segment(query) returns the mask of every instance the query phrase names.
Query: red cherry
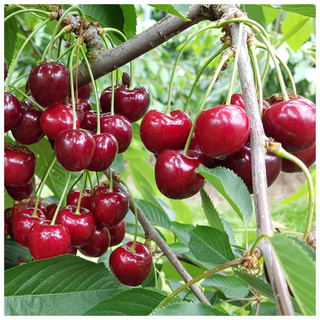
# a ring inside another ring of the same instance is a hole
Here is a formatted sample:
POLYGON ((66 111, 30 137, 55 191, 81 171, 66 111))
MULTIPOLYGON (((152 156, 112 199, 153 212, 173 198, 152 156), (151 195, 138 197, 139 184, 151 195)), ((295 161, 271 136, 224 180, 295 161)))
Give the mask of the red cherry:
MULTIPOLYGON (((83 191, 81 199, 80 207, 85 208, 91 211, 92 210, 91 203, 92 198, 91 193, 91 189, 88 188, 83 191)), ((73 191, 72 189, 67 197, 67 205, 73 205, 77 207, 81 189, 73 189, 73 191)))
POLYGON ((80 213, 76 214, 77 207, 73 205, 68 205, 61 209, 57 217, 56 222, 58 224, 65 225, 68 229, 70 233, 71 239, 71 245, 75 247, 79 247, 83 246, 88 243, 92 236, 96 227, 96 220, 94 214, 86 208, 80 208, 80 213))
POLYGON ((195 135, 196 139, 199 144, 202 151, 206 156, 218 158, 222 158, 239 151, 248 139, 250 130, 249 120, 245 111, 241 107, 234 105, 227 105, 229 106, 222 105, 202 111, 196 121, 195 126, 195 135))
POLYGON ((118 143, 118 153, 121 153, 125 151, 129 148, 132 138, 132 128, 131 124, 127 118, 123 116, 118 114, 112 115, 108 113, 102 113, 101 116, 100 123, 101 129, 101 133, 108 133, 113 135, 116 139, 118 143))
POLYGON ((35 171, 36 159, 32 151, 31 151, 25 147, 19 146, 14 146, 8 144, 5 145, 4 160, 4 181, 5 185, 9 186, 11 185, 15 186, 19 185, 23 185, 30 181, 33 176, 35 171))
POLYGON ((158 154, 167 149, 183 149, 185 145, 192 126, 192 122, 189 116, 184 112, 180 110, 175 110, 170 112, 170 116, 156 110, 150 110, 144 117, 141 123, 140 132, 141 139, 147 149, 153 153, 158 154))
MULTIPOLYGON (((307 167, 309 167, 315 162, 316 156, 316 144, 314 144, 311 148, 297 153, 293 153, 293 155, 300 159, 307 167)), ((295 164, 293 162, 286 159, 282 159, 282 165, 281 169, 282 171, 290 173, 295 172, 301 172, 301 169, 295 164)))
POLYGON ((78 89, 78 98, 87 99, 89 99, 92 93, 93 87, 92 88, 92 83, 90 83, 78 89))
POLYGON ((130 249, 132 246, 133 242, 131 241, 116 249, 112 253, 110 257, 109 262, 110 269, 120 283, 130 286, 137 286, 143 283, 148 276, 151 270, 152 266, 152 258, 149 250, 144 244, 140 242, 136 242, 135 251, 133 253, 130 249))
POLYGON ((81 128, 95 132, 96 132, 97 128, 97 114, 95 110, 90 110, 84 112, 83 118, 81 122, 81 128))
POLYGON ((184 155, 182 150, 166 150, 161 153, 157 159, 155 167, 155 177, 158 188, 162 194, 169 198, 176 199, 184 199, 195 195, 201 188, 204 182, 204 178, 195 172, 200 163, 202 163, 198 154, 191 150, 188 152, 188 156, 184 155))
POLYGON ((56 156, 58 160, 65 169, 69 171, 81 171, 87 168, 92 158, 93 153, 94 149, 94 140, 89 132, 79 129, 69 129, 61 132, 56 139, 54 148, 56 156))
MULTIPOLYGON (((15 204, 12 209, 11 216, 11 221, 12 225, 14 224, 16 219, 22 214, 32 216, 34 212, 34 206, 30 206, 30 204, 26 203, 23 202, 25 201, 22 201, 15 204)), ((38 218, 39 217, 41 220, 45 220, 46 218, 45 211, 46 213, 46 211, 43 205, 39 203, 38 208, 36 213, 38 218)))
MULTIPOLYGON (((76 106, 76 111, 80 121, 81 123, 84 117, 84 113, 87 111, 91 110, 91 106, 90 102, 86 99, 80 98, 78 98, 78 103, 76 106)), ((71 97, 69 97, 68 102, 68 107, 72 109, 72 101, 71 97)))
POLYGON ((28 81, 29 88, 33 97, 38 103, 44 107, 47 107, 59 103, 64 102, 69 93, 70 89, 70 81, 69 72, 67 68, 61 63, 57 62, 41 62, 31 70, 28 81))
MULTIPOLYGON (((64 130, 73 128, 73 114, 72 109, 64 105, 60 104, 46 109, 43 113, 40 119, 40 126, 43 132, 51 139, 55 140, 60 132, 64 130)), ((76 129, 80 128, 80 120, 77 114, 76 117, 77 117, 76 122, 76 129)))
POLYGON ((48 205, 46 209, 46 219, 51 221, 53 219, 56 209, 58 205, 57 203, 53 203, 49 205, 48 205))
POLYGON ((110 233, 111 240, 110 242, 110 246, 114 246, 120 244, 123 240, 125 236, 126 229, 126 225, 124 220, 122 220, 119 224, 113 227, 108 228, 110 233))
POLYGON ((108 229, 98 224, 95 230, 91 239, 86 245, 79 248, 79 250, 83 255, 91 257, 97 257, 101 256, 106 252, 109 247, 110 243, 110 234, 108 229))
POLYGON ((10 196, 15 200, 20 200, 28 198, 32 193, 34 189, 35 185, 35 181, 33 177, 32 179, 25 184, 16 186, 9 186, 5 185, 7 191, 10 196))
POLYGON ((7 224, 9 226, 8 233, 11 237, 13 237, 12 226, 11 218, 12 214, 12 207, 8 207, 10 208, 6 208, 4 212, 4 216, 6 223, 6 227, 4 228, 7 228, 7 224))
MULTIPOLYGON (((232 94, 230 102, 231 105, 236 105, 242 107, 245 111, 245 105, 243 95, 240 93, 236 93, 232 94)), ((269 108, 269 104, 267 102, 263 101, 263 112, 267 109, 269 108)), ((259 104, 259 100, 258 98, 258 102, 259 104)))
POLYGON ((70 254, 77 255, 77 252, 78 248, 71 246, 68 252, 70 254))
POLYGON ((262 120, 266 135, 273 138, 282 144, 283 148, 289 152, 299 152, 311 148, 315 143, 316 113, 316 109, 310 104, 301 99, 292 99, 287 101, 282 101, 274 104, 264 112, 262 120))
POLYGON ((86 170, 92 171, 96 171, 98 172, 103 171, 109 168, 113 162, 118 152, 118 143, 115 137, 111 134, 105 133, 99 134, 93 134, 93 138, 95 142, 94 150, 92 158, 86 170))
POLYGON ((68 253, 70 248, 71 242, 70 234, 66 226, 55 224, 57 225, 50 225, 50 221, 46 220, 39 223, 37 223, 32 226, 29 237, 29 249, 32 256, 35 260, 43 259, 52 257, 68 253))
POLYGON ((214 158, 208 157, 203 154, 197 141, 194 135, 194 133, 190 142, 189 149, 190 150, 192 150, 198 154, 202 160, 205 166, 209 168, 214 168, 216 165, 217 160, 214 158))
POLYGON ((21 106, 19 101, 13 94, 6 92, 4 94, 4 132, 6 132, 12 129, 19 123, 21 115, 21 106))
POLYGON ((10 232, 10 226, 8 221, 4 218, 4 240, 5 242, 10 232))

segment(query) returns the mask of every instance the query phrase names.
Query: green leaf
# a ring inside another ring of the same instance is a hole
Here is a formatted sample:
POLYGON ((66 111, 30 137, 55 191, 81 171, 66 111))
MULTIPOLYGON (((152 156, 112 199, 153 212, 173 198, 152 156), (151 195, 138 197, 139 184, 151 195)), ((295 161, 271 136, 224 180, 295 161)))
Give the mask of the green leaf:
POLYGON ((301 310, 304 315, 315 315, 316 305, 315 295, 316 289, 316 283, 315 260, 311 258, 309 253, 302 249, 306 245, 301 243, 301 244, 297 246, 296 242, 300 240, 295 240, 295 241, 280 234, 276 234, 270 240, 285 274, 288 283, 297 303, 299 304, 301 310))
POLYGON ((81 315, 94 305, 118 291, 120 285, 113 275, 106 269, 103 263, 97 264, 72 255, 63 255, 58 257, 31 262, 5 271, 5 315, 81 315))
POLYGON ((288 12, 298 13, 298 14, 314 18, 316 18, 316 6, 313 4, 284 4, 282 5, 276 4, 274 5, 263 5, 266 6, 270 6, 274 8, 281 9, 288 12))
POLYGON ((229 261, 234 259, 234 255, 231 248, 229 241, 228 235, 223 231, 207 226, 197 226, 191 234, 190 239, 189 246, 190 250, 193 254, 199 261, 203 265, 204 265, 209 269, 211 269, 229 261))
POLYGON ((7 62, 7 63, 9 69, 14 53, 15 49, 15 45, 17 38, 17 23, 16 19, 13 17, 7 21, 5 22, 4 29, 4 56, 7 62))
POLYGON ((140 316, 145 316, 150 314, 159 304, 163 300, 167 297, 167 293, 163 291, 158 290, 151 288, 133 288, 128 290, 118 293, 109 298, 102 301, 86 312, 84 315, 109 315, 127 316, 131 315, 140 316))
POLYGON ((124 161, 123 156, 122 154, 118 154, 113 162, 111 167, 117 172, 120 173, 124 170, 124 161))
POLYGON ((19 263, 23 262, 30 261, 31 257, 30 251, 18 245, 14 239, 7 239, 5 242, 5 247, 4 245, 5 251, 4 255, 5 261, 5 270, 18 266, 19 263))
POLYGON ((188 13, 191 5, 183 5, 175 4, 169 5, 171 4, 167 4, 161 5, 163 4, 159 4, 155 5, 150 5, 153 7, 157 9, 168 13, 176 16, 180 18, 185 21, 189 21, 191 20, 187 18, 188 13))
POLYGON ((132 38, 136 33, 137 17, 135 8, 133 4, 120 4, 120 6, 122 10, 124 18, 124 25, 123 29, 124 33, 128 39, 132 38))
MULTIPOLYGON (((258 316, 278 316, 280 315, 276 304, 270 301, 262 301, 260 304, 258 312, 258 316)), ((252 307, 250 314, 251 315, 255 315, 257 307, 257 304, 253 304, 252 307)))
POLYGON ((248 190, 246 186, 242 180, 232 171, 226 168, 222 167, 217 167, 213 169, 206 168, 205 166, 201 165, 197 168, 197 173, 201 174, 205 178, 214 186, 217 190, 229 203, 244 223, 247 223, 250 219, 253 211, 251 198, 248 190))

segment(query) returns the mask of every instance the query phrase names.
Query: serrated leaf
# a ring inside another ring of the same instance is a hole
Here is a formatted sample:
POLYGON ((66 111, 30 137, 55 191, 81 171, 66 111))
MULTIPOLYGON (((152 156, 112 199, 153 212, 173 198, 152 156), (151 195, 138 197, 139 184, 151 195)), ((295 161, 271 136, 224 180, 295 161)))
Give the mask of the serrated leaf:
POLYGON ((191 21, 187 17, 190 7, 190 5, 169 4, 157 4, 155 5, 150 5, 153 7, 157 9, 168 13, 176 16, 180 18, 185 21, 191 21))
POLYGON ((171 229, 176 236, 177 236, 181 243, 188 244, 190 240, 190 235, 192 231, 194 228, 194 226, 190 224, 180 223, 175 221, 171 221, 171 229))
POLYGON ((4 56, 7 62, 8 67, 9 69, 14 54, 16 39, 17 41, 17 22, 15 18, 16 17, 11 18, 5 22, 4 27, 4 56))
POLYGON ((280 234, 275 234, 270 240, 284 272, 288 283, 297 303, 299 304, 301 310, 304 315, 315 315, 316 305, 316 283, 315 260, 311 258, 309 254, 303 250, 304 243, 297 246, 296 241, 295 241, 280 234))
POLYGON ((5 270, 18 266, 19 263, 26 262, 30 261, 31 257, 30 251, 18 245, 14 239, 7 239, 5 242, 4 248, 5 248, 4 254, 5 262, 5 270))
POLYGON ((242 180, 232 171, 226 168, 222 167, 216 167, 212 169, 207 168, 201 164, 196 171, 211 183, 217 190, 229 203, 244 223, 247 223, 250 219, 253 211, 251 198, 248 190, 246 186, 242 180))
POLYGON ((123 12, 124 20, 124 24, 123 29, 124 33, 128 39, 132 38, 136 33, 137 17, 135 8, 133 4, 120 4, 120 6, 123 12))
POLYGON ((119 290, 120 285, 112 274, 105 267, 103 263, 97 264, 72 255, 64 255, 56 257, 32 262, 5 271, 5 315, 80 315, 100 301, 110 296, 119 290))
POLYGON ((189 248, 192 253, 198 260, 201 264, 206 266, 209 270, 229 261, 234 259, 234 255, 231 248, 229 241, 228 235, 223 231, 207 226, 197 226, 192 232, 190 237, 189 248))
POLYGON ((316 6, 313 4, 281 4, 283 5, 278 4, 274 4, 272 5, 263 5, 266 6, 270 6, 274 8, 281 9, 288 12, 298 13, 298 14, 306 16, 315 18, 316 16, 316 6))

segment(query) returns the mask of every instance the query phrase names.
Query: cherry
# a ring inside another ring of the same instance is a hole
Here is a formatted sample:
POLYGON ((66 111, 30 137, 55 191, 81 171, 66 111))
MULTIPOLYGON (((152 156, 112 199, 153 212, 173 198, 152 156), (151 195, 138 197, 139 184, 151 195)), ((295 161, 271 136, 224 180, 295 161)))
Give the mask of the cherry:
POLYGON ((96 132, 97 128, 97 114, 95 110, 90 110, 84 112, 83 118, 81 122, 81 128, 95 132, 96 132))
POLYGON ((111 240, 110 242, 110 246, 114 246, 120 244, 123 240, 125 235, 126 229, 126 225, 124 220, 122 220, 118 225, 108 228, 110 233, 111 240))
POLYGON ((130 286, 137 286, 143 283, 148 276, 151 270, 152 266, 152 258, 149 249, 144 244, 140 242, 136 242, 135 252, 130 250, 132 246, 133 242, 131 241, 116 249, 112 253, 110 257, 109 262, 110 269, 120 283, 130 286))
POLYGON ((13 237, 12 226, 11 218, 12 214, 12 207, 8 207, 10 208, 6 208, 4 212, 4 217, 6 222, 4 223, 6 224, 5 228, 8 228, 8 234, 12 237, 13 237), (8 224, 9 228, 7 226, 8 224))
MULTIPOLYGON (((46 109, 43 113, 40 119, 40 126, 43 132, 51 139, 55 140, 60 132, 64 130, 73 128, 73 114, 72 109, 62 104, 60 104, 46 109)), ((80 128, 80 120, 77 114, 76 117, 76 129, 80 128)))
POLYGON ((183 149, 185 145, 192 126, 192 122, 189 116, 184 112, 180 110, 175 110, 170 112, 170 116, 156 110, 150 110, 144 117, 140 126, 140 133, 141 139, 147 149, 153 153, 158 154, 167 149, 183 149))
POLYGON ((78 89, 78 98, 87 99, 89 99, 92 93, 93 87, 92 88, 92 83, 90 83, 78 89))
POLYGON ((92 198, 92 208, 95 216, 100 224, 106 227, 111 227, 115 226, 121 222, 127 214, 129 207, 129 200, 127 196, 118 189, 114 187, 112 192, 110 192, 109 187, 99 187, 95 189, 92 198))
POLYGON ((79 248, 79 251, 84 255, 90 257, 97 257, 101 256, 106 252, 109 247, 110 243, 110 234, 108 229, 98 224, 90 240, 86 245, 79 248))
POLYGON ((70 233, 71 239, 71 245, 75 247, 79 247, 83 246, 88 243, 92 236, 96 227, 96 220, 94 214, 86 208, 80 208, 79 213, 76 213, 77 206, 72 205, 68 205, 61 209, 57 217, 56 222, 58 224, 65 225, 68 229, 70 233))
POLYGON ((71 239, 70 234, 66 226, 62 225, 50 225, 51 222, 48 219, 39 223, 34 224, 31 229, 29 237, 29 249, 32 256, 35 260, 43 259, 52 257, 68 253, 70 249, 71 243, 71 239))
POLYGON ((113 116, 109 113, 102 113, 101 116, 100 123, 101 129, 101 133, 108 133, 113 135, 116 139, 118 143, 118 153, 121 153, 125 151, 129 148, 132 138, 132 128, 131 124, 127 118, 121 115, 117 114, 113 115, 113 116))
MULTIPOLYGON (((78 98, 78 103, 76 107, 76 111, 80 121, 81 123, 84 117, 84 113, 87 111, 91 110, 91 106, 90 102, 86 99, 80 98, 78 98)), ((68 102, 68 107, 72 109, 72 101, 71 97, 69 97, 68 102)))
POLYGON ((155 178, 157 186, 161 193, 165 195, 166 197, 174 199, 182 199, 190 197, 196 194, 201 188, 204 182, 204 178, 195 172, 200 163, 202 163, 199 155, 195 152, 191 150, 188 152, 188 156, 184 155, 182 150, 165 150, 158 156, 155 166, 155 178))
MULTIPOLYGON (((232 94, 230 102, 231 105, 237 105, 241 107, 245 110, 245 105, 243 95, 240 93, 236 93, 232 94)), ((263 101, 263 112, 267 109, 269 108, 269 104, 267 102, 263 101)), ((259 100, 258 98, 258 102, 259 104, 259 100)))
POLYGON ((197 141, 194 134, 193 135, 191 141, 190 140, 189 150, 193 150, 194 152, 198 153, 203 162, 205 166, 209 168, 214 168, 216 165, 216 161, 218 161, 214 158, 208 157, 203 154, 197 141))
POLYGON ((266 135, 275 139, 276 141, 281 143, 283 148, 289 152, 299 152, 311 148, 315 143, 316 114, 316 110, 313 105, 309 104, 301 99, 292 99, 287 101, 281 101, 272 105, 271 107, 264 112, 262 119, 264 128, 266 135))
POLYGON ((35 181, 33 177, 32 179, 25 184, 16 186, 5 186, 8 193, 14 200, 20 200, 28 198, 32 193, 34 189, 35 185, 35 181))
MULTIPOLYGON (((16 219, 21 215, 27 215, 32 216, 34 212, 34 204, 31 205, 27 200, 25 203, 24 199, 23 201, 17 203, 13 206, 11 214, 11 222, 13 226, 14 224, 16 219)), ((46 211, 43 205, 39 203, 36 213, 38 218, 42 220, 46 220, 46 211)))
POLYGON ((202 152, 207 156, 217 158, 223 158, 240 150, 243 145, 245 144, 248 139, 250 130, 249 120, 247 114, 241 107, 234 105, 222 105, 202 111, 198 117, 195 124, 195 137, 200 146, 202 152))
POLYGON ((61 132, 56 139, 54 148, 56 156, 58 160, 65 169, 69 171, 81 171, 86 168, 87 168, 91 160, 94 150, 94 140, 89 132, 79 129, 69 129, 61 132))
POLYGON ((12 133, 16 141, 24 145, 28 145, 39 142, 43 138, 44 134, 40 126, 40 119, 42 115, 42 111, 34 109, 34 106, 30 102, 26 101, 21 101, 21 115, 19 123, 12 129, 12 133))
POLYGON ((36 159, 32 151, 31 151, 25 147, 19 146, 14 146, 7 144, 5 145, 4 160, 4 181, 5 185, 9 186, 11 185, 15 186, 19 185, 23 185, 30 181, 33 176, 35 171, 36 159))
POLYGON ((4 218, 4 240, 5 242, 10 232, 10 226, 8 221, 4 218))
POLYGON ((78 248, 71 246, 70 247, 70 248, 68 252, 70 254, 77 255, 77 252, 78 248))
POLYGON ((93 134, 93 138, 95 142, 94 150, 92 158, 88 166, 87 165, 87 170, 92 171, 96 171, 98 172, 103 171, 109 168, 113 162, 117 154, 118 150, 118 143, 116 139, 112 134, 106 133, 102 133, 100 134, 93 134))
MULTIPOLYGON (((88 188, 83 191, 81 199, 80 207, 85 208, 91 211, 92 210, 91 201, 92 200, 91 193, 91 189, 88 188)), ((77 206, 81 190, 79 189, 75 189, 71 190, 67 197, 67 205, 72 205, 77 206)))
POLYGON ((61 63, 57 62, 41 62, 31 70, 28 81, 29 88, 33 97, 38 103, 44 107, 48 107, 55 104, 59 103, 63 103, 68 95, 70 90, 70 81, 69 72, 67 68, 61 63))
MULTIPOLYGON (((232 170, 243 180, 247 187, 250 193, 253 193, 251 163, 251 149, 249 145, 244 145, 238 152, 220 161, 218 165, 228 168, 232 170)), ((265 156, 266 173, 267 177, 267 183, 268 187, 271 186, 278 176, 280 172, 282 162, 281 158, 270 152, 267 152, 265 156)))
MULTIPOLYGON (((316 144, 314 144, 312 148, 296 153, 292 154, 300 159, 307 167, 309 167, 315 162, 316 156, 316 144)), ((295 172, 301 172, 301 169, 295 164, 293 162, 286 159, 282 159, 282 165, 281 169, 282 171, 290 173, 295 172)))
POLYGON ((6 132, 12 129, 19 123, 21 115, 21 106, 19 101, 13 94, 6 92, 4 94, 4 132, 6 132))
POLYGON ((49 205, 48 205, 46 209, 46 219, 51 221, 53 219, 56 209, 58 205, 57 203, 53 203, 49 205))

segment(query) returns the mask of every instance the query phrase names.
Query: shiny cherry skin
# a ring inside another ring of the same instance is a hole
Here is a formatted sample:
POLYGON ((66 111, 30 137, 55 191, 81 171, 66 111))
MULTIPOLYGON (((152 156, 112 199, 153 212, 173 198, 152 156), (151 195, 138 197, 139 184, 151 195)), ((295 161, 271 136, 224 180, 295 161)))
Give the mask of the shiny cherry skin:
POLYGON ((81 128, 94 132, 96 132, 97 128, 97 114, 95 110, 90 110, 84 112, 83 118, 81 122, 81 128))
POLYGON ((58 204, 57 203, 53 203, 47 206, 45 216, 46 214, 46 220, 50 220, 51 221, 53 219, 56 209, 58 206, 58 204))
POLYGON ((199 154, 199 155, 202 160, 204 165, 209 168, 214 168, 216 165, 216 161, 218 161, 214 158, 208 157, 203 154, 197 141, 194 134, 193 135, 191 141, 190 140, 189 150, 192 150, 199 154))
POLYGON ((131 124, 127 118, 123 116, 118 114, 114 114, 113 116, 109 113, 102 113, 100 119, 101 133, 108 133, 113 135, 116 139, 118 143, 118 153, 122 153, 128 149, 130 145, 132 138, 132 128, 131 124))
MULTIPOLYGON (((308 168, 315 162, 316 158, 316 144, 314 144, 311 148, 297 153, 293 153, 293 155, 300 159, 306 166, 308 168)), ((297 172, 302 172, 300 168, 295 164, 293 162, 286 159, 282 159, 282 165, 281 170, 284 172, 290 173, 297 172)))
MULTIPOLYGON (((230 102, 231 105, 237 105, 241 107, 245 110, 245 105, 243 95, 240 93, 236 93, 232 94, 230 102)), ((263 112, 270 107, 268 103, 264 101, 263 102, 263 112)), ((258 102, 259 104, 259 100, 258 98, 258 102)))
POLYGON ((5 186, 8 193, 14 200, 22 200, 28 198, 32 193, 34 189, 35 185, 35 179, 33 178, 25 184, 16 186, 5 186))
POLYGON ((56 225, 50 225, 51 221, 46 220, 39 223, 34 224, 31 229, 29 237, 29 249, 32 256, 35 260, 45 259, 68 253, 70 249, 71 243, 71 239, 70 234, 66 226, 62 225, 54 224, 56 225))
POLYGON ((175 110, 170 112, 170 116, 156 110, 150 110, 144 117, 140 126, 140 133, 141 139, 147 149, 153 153, 158 154, 167 149, 183 149, 185 145, 192 126, 192 122, 189 116, 184 112, 180 110, 175 110))
MULTIPOLYGON (((78 98, 78 104, 76 104, 76 111, 80 121, 81 123, 84 117, 84 113, 87 111, 91 110, 91 106, 90 102, 86 99, 80 98, 78 98)), ((68 102, 68 107, 72 109, 72 101, 71 97, 69 97, 68 102)))
MULTIPOLYGON (((30 206, 29 204, 24 203, 24 201, 23 201, 15 204, 12 209, 11 216, 11 221, 12 225, 14 224, 16 219, 22 214, 32 216, 34 212, 34 206, 30 206)), ((41 204, 39 204, 38 208, 36 213, 38 218, 39 217, 42 220, 46 220, 46 211, 43 205, 41 204)))
POLYGON ((88 167, 93 155, 94 149, 94 140, 92 136, 89 132, 79 129, 69 129, 61 132, 58 136, 55 142, 54 148, 56 156, 61 165, 67 170, 72 172, 81 171, 88 167))
POLYGON ((34 107, 31 103, 26 101, 21 101, 21 115, 19 123, 12 129, 12 133, 16 141, 24 145, 28 145, 39 142, 44 136, 44 133, 40 126, 40 119, 42 115, 42 111, 34 109, 34 107))
POLYGON ((11 185, 15 186, 19 185, 23 185, 30 181, 33 176, 35 171, 36 159, 32 151, 26 148, 27 147, 7 145, 9 144, 5 145, 4 160, 4 181, 5 185, 9 186, 11 185))
POLYGON ((245 111, 241 107, 234 105, 221 105, 202 111, 198 117, 195 124, 195 137, 200 146, 201 150, 206 156, 216 158, 223 158, 240 150, 248 139, 250 131, 249 119, 245 111))
POLYGON ((123 240, 125 236, 126 230, 126 225, 124 220, 122 220, 119 224, 113 227, 108 228, 110 233, 111 240, 110 242, 110 246, 114 246, 120 244, 123 240))
POLYGON ((112 192, 110 192, 109 187, 99 187, 95 189, 92 198, 92 208, 95 216, 100 224, 106 227, 111 227, 115 226, 121 222, 125 217, 128 211, 129 207, 129 200, 127 196, 121 191, 114 187, 112 192))
MULTIPOLYGON (((12 207, 11 207, 4 209, 4 217, 6 222, 6 226, 7 225, 9 226, 8 230, 8 234, 12 237, 13 237, 12 224, 11 220, 12 212, 12 207)), ((6 227, 7 229, 7 226, 6 227)))
POLYGON ((196 194, 201 188, 204 182, 204 178, 195 172, 197 168, 202 162, 200 156, 195 152, 191 150, 188 152, 188 156, 184 155, 182 150, 164 150, 159 156, 156 161, 155 168, 155 178, 157 186, 161 193, 167 197, 173 199, 183 199, 188 198, 196 194))
POLYGON ((79 213, 76 213, 77 207, 73 205, 68 205, 61 209, 57 217, 56 222, 58 224, 65 225, 68 229, 70 233, 71 239, 71 245, 75 247, 79 247, 83 246, 89 242, 93 234, 96 227, 96 218, 92 212, 85 208, 80 208, 79 213))
POLYGON ((128 286, 137 286, 141 284, 145 281, 149 274, 151 270, 152 266, 152 258, 149 249, 144 244, 140 242, 136 242, 135 253, 130 250, 132 246, 133 242, 131 241, 115 249, 112 253, 110 257, 109 262, 110 269, 117 279, 121 283, 128 286))
MULTIPOLYGON (((242 147, 240 151, 220 161, 219 160, 219 165, 228 168, 232 170, 243 180, 251 194, 253 193, 251 163, 251 150, 250 146, 246 144, 242 147)), ((272 185, 278 176, 280 172, 282 163, 282 159, 271 152, 267 152, 265 156, 265 160, 267 180, 267 185, 268 187, 272 185)))
POLYGON ((93 87, 92 88, 92 83, 90 83, 78 89, 78 98, 87 99, 87 101, 90 97, 92 93, 93 87))
MULTIPOLYGON (((92 210, 91 201, 92 201, 91 190, 90 188, 86 188, 82 194, 81 200, 80 207, 85 208, 91 211, 92 210)), ((77 206, 78 204, 80 194, 81 190, 79 189, 75 189, 71 190, 67 197, 67 205, 72 205, 77 206)))
POLYGON ((296 153, 311 148, 315 143, 316 113, 316 109, 311 105, 300 99, 292 99, 287 101, 282 101, 274 104, 264 112, 262 119, 263 124, 266 135, 281 143, 283 148, 289 152, 296 153))
POLYGON ((6 132, 12 129, 19 123, 21 115, 21 106, 19 101, 13 94, 6 92, 4 94, 4 132, 6 132))
POLYGON ((57 62, 41 62, 31 70, 28 81, 28 85, 32 95, 37 102, 44 107, 48 107, 55 104, 59 103, 64 102, 69 93, 70 89, 70 81, 69 72, 67 68, 61 63, 57 62))
POLYGON ((110 245, 110 234, 108 228, 102 226, 98 224, 97 224, 96 228, 90 240, 86 245, 79 248, 78 250, 84 255, 90 257, 99 257, 103 255, 106 252, 110 245))
POLYGON ((103 171, 109 168, 115 159, 118 152, 118 143, 116 139, 112 134, 106 133, 99 134, 93 134, 93 138, 95 142, 94 151, 90 162, 86 170, 99 172, 103 171))
MULTIPOLYGON (((43 132, 51 139, 55 140, 60 132, 64 130, 71 129, 73 128, 73 114, 72 109, 62 104, 61 104, 46 109, 43 113, 40 119, 40 126, 43 132)), ((76 117, 77 117, 76 122, 76 129, 80 128, 80 120, 77 114, 76 117)))

